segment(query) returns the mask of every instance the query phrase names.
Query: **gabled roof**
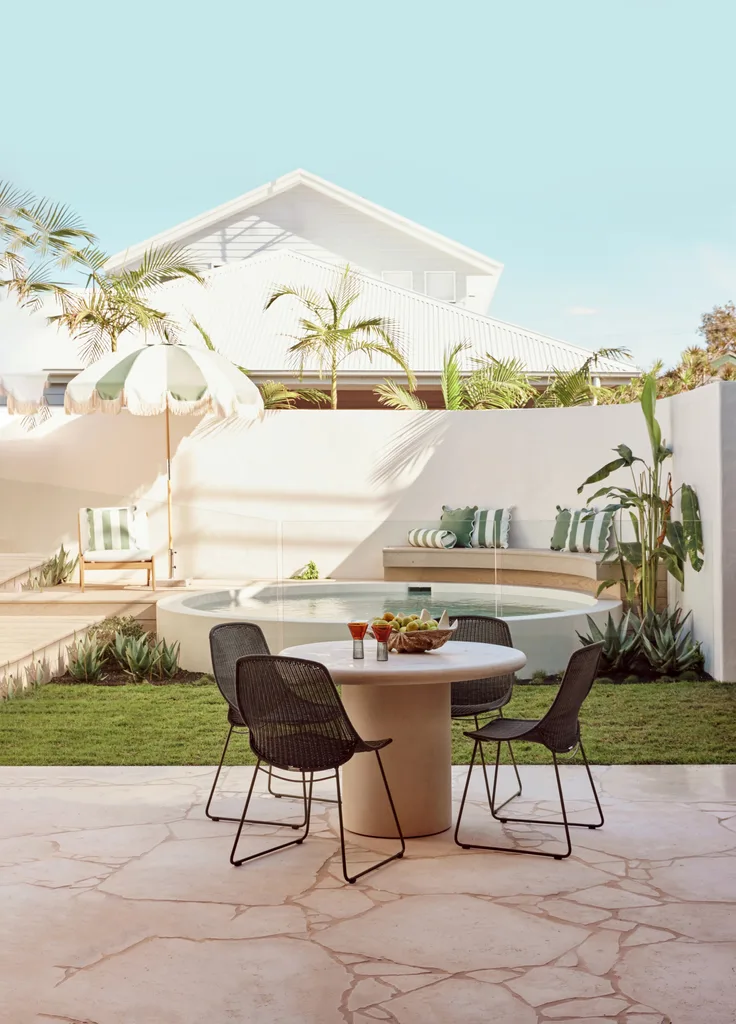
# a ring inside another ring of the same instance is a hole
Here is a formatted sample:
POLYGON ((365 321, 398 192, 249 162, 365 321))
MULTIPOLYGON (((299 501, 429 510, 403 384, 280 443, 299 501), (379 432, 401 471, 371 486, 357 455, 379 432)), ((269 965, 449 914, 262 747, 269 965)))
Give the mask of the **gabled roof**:
MULTIPOLYGON (((152 296, 152 305, 167 309, 185 327, 185 340, 196 344, 199 336, 188 320, 193 314, 223 354, 258 375, 285 376, 294 365, 288 350, 299 333, 298 320, 303 311, 297 299, 282 297, 266 312, 264 303, 276 285, 312 287, 321 292, 335 284, 342 268, 285 248, 224 266, 205 273, 206 287, 185 279, 165 285, 152 296)), ((473 369, 473 358, 489 353, 496 358, 519 358, 528 373, 544 379, 552 369, 568 370, 578 368, 591 354, 589 350, 404 289, 361 274, 361 294, 352 309, 355 316, 382 315, 394 321, 398 327, 401 346, 413 371, 425 379, 439 375, 447 346, 464 341, 470 346, 460 357, 465 370, 473 369)), ((371 361, 359 353, 342 364, 341 373, 361 377, 381 377, 396 372, 395 364, 380 356, 371 361)), ((640 373, 634 365, 619 360, 600 359, 596 371, 603 379, 626 380, 640 373)), ((306 368, 317 372, 317 365, 306 368)))
POLYGON ((463 260, 477 268, 480 274, 498 275, 503 268, 503 264, 380 206, 305 170, 298 169, 211 210, 195 217, 112 256, 108 262, 108 268, 114 270, 139 260, 148 247, 175 244, 185 244, 188 238, 220 223, 238 216, 268 199, 301 185, 312 189, 447 254, 463 260))

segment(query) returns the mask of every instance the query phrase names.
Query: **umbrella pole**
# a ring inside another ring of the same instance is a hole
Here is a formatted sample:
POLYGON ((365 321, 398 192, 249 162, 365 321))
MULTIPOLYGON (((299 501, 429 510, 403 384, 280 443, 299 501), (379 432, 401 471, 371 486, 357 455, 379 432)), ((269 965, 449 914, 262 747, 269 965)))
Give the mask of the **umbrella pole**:
POLYGON ((169 579, 173 581, 174 575, 174 552, 173 548, 172 507, 171 463, 170 419, 170 414, 167 394, 165 416, 166 430, 166 454, 167 476, 167 501, 168 523, 168 557, 169 579))

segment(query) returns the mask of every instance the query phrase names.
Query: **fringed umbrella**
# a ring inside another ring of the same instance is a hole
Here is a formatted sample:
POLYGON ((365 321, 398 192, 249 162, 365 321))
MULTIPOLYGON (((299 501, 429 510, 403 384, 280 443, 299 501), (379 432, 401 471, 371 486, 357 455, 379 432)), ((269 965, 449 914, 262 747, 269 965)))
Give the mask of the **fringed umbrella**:
POLYGON ((153 344, 125 353, 113 353, 90 365, 68 384, 65 396, 65 411, 71 414, 118 413, 125 408, 134 415, 149 416, 165 413, 167 484, 169 580, 174 578, 171 466, 170 415, 200 415, 211 413, 221 418, 235 416, 253 420, 262 414, 263 403, 259 389, 242 371, 217 352, 182 344, 153 344))

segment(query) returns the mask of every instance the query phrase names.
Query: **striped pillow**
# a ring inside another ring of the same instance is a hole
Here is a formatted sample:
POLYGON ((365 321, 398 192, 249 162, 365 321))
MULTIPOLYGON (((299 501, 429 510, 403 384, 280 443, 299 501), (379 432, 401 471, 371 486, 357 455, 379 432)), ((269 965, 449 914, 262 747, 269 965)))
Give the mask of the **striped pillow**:
POLYGON ((508 548, 509 544, 510 518, 511 508, 491 509, 478 508, 474 515, 470 546, 476 548, 508 548))
POLYGON ((411 546, 449 549, 454 547, 457 541, 455 534, 447 530, 441 529, 414 529, 409 531, 408 536, 408 544, 411 546))
POLYGON ((89 543, 89 550, 95 551, 110 550, 128 550, 136 548, 134 536, 134 528, 135 506, 117 508, 86 508, 89 543))
POLYGON ((567 550, 573 552, 603 553, 609 548, 609 537, 614 515, 613 511, 598 511, 594 508, 580 509, 562 508, 558 506, 558 512, 550 545, 552 550, 567 550))

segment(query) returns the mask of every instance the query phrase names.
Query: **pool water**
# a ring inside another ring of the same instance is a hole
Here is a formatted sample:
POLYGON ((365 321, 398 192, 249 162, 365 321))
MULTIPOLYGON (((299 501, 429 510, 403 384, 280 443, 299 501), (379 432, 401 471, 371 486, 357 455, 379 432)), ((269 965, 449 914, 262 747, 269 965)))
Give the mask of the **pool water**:
POLYGON ((291 586, 288 595, 276 593, 270 586, 262 596, 248 594, 237 590, 198 595, 187 600, 191 607, 207 612, 250 614, 255 618, 263 617, 289 620, 302 618, 335 622, 370 620, 388 611, 407 614, 419 613, 426 607, 437 618, 445 608, 451 616, 460 614, 489 615, 503 618, 546 614, 580 608, 580 602, 559 597, 535 599, 494 588, 495 592, 487 595, 471 588, 465 594, 433 588, 427 592, 398 591, 394 588, 383 591, 379 588, 370 593, 340 589, 340 593, 295 595, 291 586))

